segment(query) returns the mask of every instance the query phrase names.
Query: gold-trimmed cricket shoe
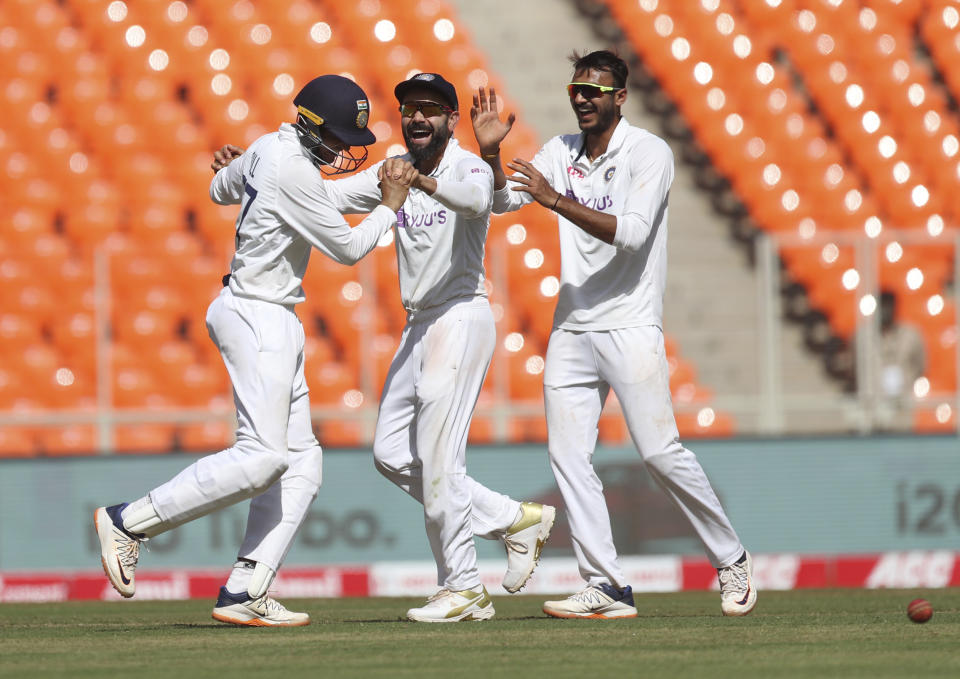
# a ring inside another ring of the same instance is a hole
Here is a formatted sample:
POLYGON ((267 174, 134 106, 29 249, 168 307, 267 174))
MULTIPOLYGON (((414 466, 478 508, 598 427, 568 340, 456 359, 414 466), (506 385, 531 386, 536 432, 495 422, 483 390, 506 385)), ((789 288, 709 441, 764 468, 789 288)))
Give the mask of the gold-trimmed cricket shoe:
POLYGON ((425 606, 408 610, 407 616, 410 620, 420 622, 442 623, 473 620, 477 621, 491 619, 495 613, 492 601, 482 584, 477 591, 471 589, 460 591, 440 590, 429 598, 425 606))
POLYGON ((503 539, 507 554, 507 568, 502 584, 509 593, 516 593, 523 588, 531 576, 539 560, 542 548, 548 539, 556 516, 556 511, 554 507, 537 503, 525 502, 521 504, 521 516, 505 533, 503 539))

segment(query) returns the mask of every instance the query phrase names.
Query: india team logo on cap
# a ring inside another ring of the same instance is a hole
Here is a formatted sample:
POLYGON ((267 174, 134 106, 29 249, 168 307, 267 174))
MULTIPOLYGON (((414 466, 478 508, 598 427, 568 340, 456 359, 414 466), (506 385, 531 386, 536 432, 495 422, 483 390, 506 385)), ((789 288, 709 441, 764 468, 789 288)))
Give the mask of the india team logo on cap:
POLYGON ((368 113, 369 106, 367 100, 358 100, 356 101, 358 112, 356 119, 356 124, 357 128, 364 128, 368 122, 369 112, 368 113))
POLYGON ((420 73, 413 77, 413 79, 427 81, 431 81, 435 79, 434 74, 430 73, 420 73))

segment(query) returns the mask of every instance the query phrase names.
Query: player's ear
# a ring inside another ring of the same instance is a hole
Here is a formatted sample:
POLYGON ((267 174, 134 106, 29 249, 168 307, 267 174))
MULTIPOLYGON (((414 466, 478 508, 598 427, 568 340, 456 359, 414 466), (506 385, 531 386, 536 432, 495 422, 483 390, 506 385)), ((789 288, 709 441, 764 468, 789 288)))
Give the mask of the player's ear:
POLYGON ((455 110, 457 111, 452 111, 449 115, 447 124, 448 128, 451 133, 453 132, 456 125, 460 118, 460 114, 459 110, 455 110))
POLYGON ((621 107, 625 104, 627 97, 627 92, 626 87, 614 93, 614 102, 616 106, 621 107))

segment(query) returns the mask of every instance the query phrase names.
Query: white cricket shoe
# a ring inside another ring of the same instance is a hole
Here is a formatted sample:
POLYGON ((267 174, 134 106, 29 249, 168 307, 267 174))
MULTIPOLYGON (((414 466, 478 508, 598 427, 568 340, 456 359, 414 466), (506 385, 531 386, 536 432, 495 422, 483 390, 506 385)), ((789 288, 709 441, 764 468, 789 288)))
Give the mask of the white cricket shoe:
POLYGON ((135 573, 138 561, 140 543, 144 538, 138 537, 122 528, 121 512, 125 504, 108 507, 99 507, 94 514, 95 527, 101 544, 101 560, 104 571, 113 587, 125 598, 131 598, 135 592, 135 573))
POLYGON ((752 560, 750 554, 745 550, 741 560, 728 567, 718 569, 718 576, 721 593, 721 606, 724 616, 744 616, 750 613, 756 605, 757 593, 752 581, 752 560))
POLYGON ((620 591, 605 582, 596 586, 590 586, 562 600, 544 602, 543 611, 553 617, 564 618, 613 619, 637 617, 638 612, 634 604, 631 586, 626 586, 620 591))
POLYGON ((444 589, 440 590, 429 598, 425 606, 408 610, 407 615, 408 619, 420 622, 442 623, 472 620, 488 620, 494 616, 495 610, 485 587, 481 586, 480 591, 466 590, 456 592, 444 589))
POLYGON ((523 502, 521 506, 521 516, 513 525, 508 528, 503 538, 507 554, 507 569, 502 582, 504 588, 511 593, 515 593, 522 589, 531 576, 539 560, 542 548, 548 539, 556 516, 556 511, 554 507, 537 503, 523 502))
POLYGON ((237 625, 254 626, 304 626, 310 624, 310 616, 306 613, 289 611, 279 602, 265 594, 257 599, 251 599, 246 592, 236 595, 221 587, 218 598, 211 616, 218 621, 237 625))

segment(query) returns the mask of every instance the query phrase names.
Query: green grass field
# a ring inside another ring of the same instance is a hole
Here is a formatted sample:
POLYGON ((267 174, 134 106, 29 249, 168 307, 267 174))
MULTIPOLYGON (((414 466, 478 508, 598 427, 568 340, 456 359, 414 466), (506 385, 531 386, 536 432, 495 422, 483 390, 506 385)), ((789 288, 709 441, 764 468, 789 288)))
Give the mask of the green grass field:
POLYGON ((419 599, 317 599, 285 601, 294 608, 312 613, 313 625, 288 629, 240 628, 220 624, 209 618, 212 601, 33 604, 0 604, 0 677, 129 677, 133 679, 241 676, 398 677, 574 677, 629 676, 660 677, 883 677, 960 676, 960 590, 838 590, 762 592, 758 607, 750 617, 735 619, 721 617, 717 593, 643 594, 636 598, 641 617, 625 621, 553 620, 540 613, 541 597, 495 595, 495 620, 432 626, 404 621, 405 609, 423 602, 419 599), (932 620, 922 625, 911 623, 904 614, 907 603, 918 595, 930 599, 936 611, 932 620))

